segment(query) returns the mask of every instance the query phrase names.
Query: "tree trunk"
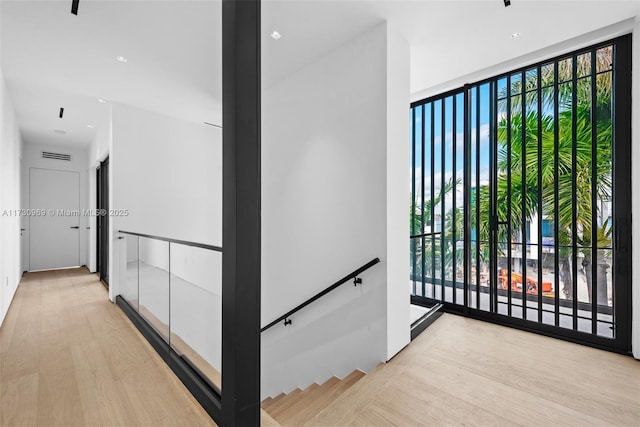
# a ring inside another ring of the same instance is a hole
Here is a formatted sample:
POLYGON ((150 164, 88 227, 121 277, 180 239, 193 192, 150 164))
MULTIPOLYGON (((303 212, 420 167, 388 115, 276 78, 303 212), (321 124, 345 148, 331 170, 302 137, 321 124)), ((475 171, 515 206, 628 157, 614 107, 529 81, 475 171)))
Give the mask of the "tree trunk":
POLYGON ((566 299, 573 299, 573 281, 571 269, 571 264, 569 259, 565 258, 561 264, 560 273, 560 277, 563 282, 563 288, 562 290, 565 295, 566 299))
MULTIPOLYGON (((597 287, 597 305, 608 306, 608 281, 607 272, 609 265, 604 262, 599 262, 596 273, 597 287)), ((593 282, 592 265, 590 258, 585 258, 583 262, 583 267, 584 267, 587 280, 587 285, 590 304, 592 301, 592 286, 593 282)))

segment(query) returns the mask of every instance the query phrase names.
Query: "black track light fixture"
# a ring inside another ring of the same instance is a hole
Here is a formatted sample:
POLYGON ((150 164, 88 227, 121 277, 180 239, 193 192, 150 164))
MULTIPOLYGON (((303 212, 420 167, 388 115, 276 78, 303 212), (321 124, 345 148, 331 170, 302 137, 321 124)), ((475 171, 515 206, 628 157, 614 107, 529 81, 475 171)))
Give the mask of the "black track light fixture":
POLYGON ((79 0, 72 0, 72 2, 71 13, 77 16, 78 14, 78 12, 79 0))
POLYGON ((504 6, 507 7, 511 5, 511 0, 503 0, 504 2, 504 6))

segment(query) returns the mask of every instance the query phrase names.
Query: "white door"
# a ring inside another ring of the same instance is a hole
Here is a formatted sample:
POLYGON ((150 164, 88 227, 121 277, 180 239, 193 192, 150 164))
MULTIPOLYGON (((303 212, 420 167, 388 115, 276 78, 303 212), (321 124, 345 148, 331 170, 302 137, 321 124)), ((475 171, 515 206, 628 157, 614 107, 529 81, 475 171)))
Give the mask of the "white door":
POLYGON ((30 195, 29 206, 31 210, 29 233, 30 239, 30 260, 29 267, 30 271, 79 266, 80 213, 79 193, 80 182, 79 172, 75 172, 30 168, 30 195), (45 215, 36 215, 44 211, 45 215))

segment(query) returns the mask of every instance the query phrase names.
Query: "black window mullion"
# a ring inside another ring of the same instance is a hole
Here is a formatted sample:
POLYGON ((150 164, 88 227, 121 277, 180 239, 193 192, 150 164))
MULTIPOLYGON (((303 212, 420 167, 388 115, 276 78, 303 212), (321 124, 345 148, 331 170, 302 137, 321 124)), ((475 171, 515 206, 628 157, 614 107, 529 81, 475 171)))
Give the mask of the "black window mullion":
POLYGON ((476 235, 476 308, 480 310, 480 244, 481 240, 480 229, 480 207, 481 203, 480 196, 480 128, 480 87, 479 84, 476 88, 476 124, 475 122, 476 134, 475 142, 476 148, 476 198, 475 196, 476 204, 476 235))
POLYGON ((542 304, 543 288, 543 239, 542 235, 543 213, 544 213, 542 197, 542 111, 541 66, 538 64, 537 71, 537 130, 537 167, 538 173, 537 180, 538 230, 537 242, 538 262, 538 282, 537 286, 538 308, 538 322, 542 324, 543 318, 543 308, 542 304))
POLYGON ((554 64, 554 83, 553 87, 554 99, 554 110, 553 114, 554 134, 554 218, 553 222, 554 230, 554 279, 555 287, 554 291, 555 315, 555 326, 558 327, 560 322, 559 305, 559 295, 560 291, 559 286, 559 257, 560 253, 559 234, 559 224, 558 220, 559 212, 559 208, 558 204, 559 200, 559 185, 558 181, 559 169, 558 148, 559 150, 559 64, 557 59, 554 64))
POLYGON ((456 304, 457 284, 457 233, 456 204, 457 182, 456 169, 457 165, 456 161, 457 151, 457 102, 457 94, 454 94, 452 101, 452 163, 452 182, 453 186, 452 193, 452 237, 451 241, 452 249, 452 279, 453 284, 452 291, 452 301, 454 305, 456 304))
POLYGON ((434 124, 435 120, 435 101, 431 105, 430 113, 431 118, 430 123, 431 123, 430 156, 431 169, 430 182, 431 189, 430 196, 431 194, 430 210, 431 252, 431 256, 432 260, 431 265, 431 282, 432 296, 435 300, 435 233, 435 205, 433 204, 435 193, 435 175, 434 171, 435 167, 434 151, 435 139, 435 128, 434 124))
POLYGON ((490 90, 491 96, 490 129, 489 152, 490 160, 490 181, 489 185, 490 223, 489 243, 490 271, 490 312, 497 312, 497 299, 498 295, 497 288, 497 231, 497 207, 496 203, 497 171, 497 131, 498 127, 497 110, 497 100, 498 96, 497 89, 497 82, 492 80, 490 90))
POLYGON ((421 280, 422 296, 426 298, 425 287, 426 259, 425 252, 426 248, 425 241, 426 239, 424 235, 425 231, 425 214, 424 209, 426 205, 424 188, 425 186, 425 116, 425 106, 423 104, 421 114, 421 187, 421 204, 422 202, 421 211, 421 229, 420 233, 423 235, 420 240, 421 244, 421 280))
POLYGON ((572 181, 572 219, 571 223, 572 245, 572 284, 573 288, 572 292, 573 304, 573 329, 578 330, 578 305, 577 284, 578 280, 577 259, 577 198, 576 194, 577 190, 577 178, 576 174, 577 158, 577 66, 577 55, 573 55, 572 60, 572 91, 571 95, 572 99, 571 112, 571 125, 572 157, 571 161, 572 181))
POLYGON ((521 227, 522 236, 521 253, 522 293, 522 318, 526 320, 527 316, 527 280, 526 261, 527 243, 526 228, 527 224, 526 207, 527 192, 526 177, 526 144, 527 140, 526 133, 526 97, 525 88, 526 76, 525 71, 522 71, 521 80, 521 193, 521 227))
MULTIPOLYGON (((416 193, 416 148, 415 125, 416 108, 412 108, 413 123, 412 130, 412 164, 411 171, 412 175, 411 186, 411 237, 417 234, 415 229, 416 193)), ((417 270, 417 250, 416 239, 412 238, 410 243, 413 249, 412 253, 413 277, 411 278, 413 283, 413 294, 416 295, 416 281, 415 281, 417 270)), ((423 259, 424 257, 424 251, 423 253, 423 259)), ((424 275, 424 270, 422 272, 424 275)))
POLYGON ((507 227, 506 239, 507 249, 507 286, 508 302, 507 306, 508 312, 508 316, 511 317, 512 313, 512 291, 511 287, 512 283, 512 254, 510 241, 512 233, 511 226, 511 124, 511 78, 510 74, 507 78, 506 86, 507 90, 507 116, 506 120, 507 128, 507 172, 507 213, 506 217, 507 227))
POLYGON ((597 221, 598 217, 597 178, 598 171, 597 154, 598 131, 597 130, 597 108, 596 51, 592 49, 591 56, 591 137, 591 159, 592 163, 591 186, 591 260, 591 275, 592 317, 592 333, 597 335, 598 281, 598 225, 597 221))
POLYGON ((440 238, 441 252, 440 256, 441 278, 441 297, 442 301, 445 301, 445 279, 446 275, 445 250, 445 182, 445 156, 446 152, 445 148, 446 126, 445 128, 446 107, 446 98, 441 99, 441 137, 440 141, 441 147, 441 165, 440 169, 441 175, 440 201, 441 207, 440 234, 440 238))
POLYGON ((463 172, 463 220, 464 224, 463 233, 463 239, 464 249, 463 254, 464 262, 463 269, 464 273, 463 284, 463 309, 464 313, 468 313, 469 299, 470 262, 471 258, 470 246, 471 242, 470 212, 470 198, 471 194, 470 187, 471 182, 470 135, 470 109, 471 105, 470 92, 470 87, 464 86, 464 122, 463 131, 464 136, 463 159, 464 163, 463 172))

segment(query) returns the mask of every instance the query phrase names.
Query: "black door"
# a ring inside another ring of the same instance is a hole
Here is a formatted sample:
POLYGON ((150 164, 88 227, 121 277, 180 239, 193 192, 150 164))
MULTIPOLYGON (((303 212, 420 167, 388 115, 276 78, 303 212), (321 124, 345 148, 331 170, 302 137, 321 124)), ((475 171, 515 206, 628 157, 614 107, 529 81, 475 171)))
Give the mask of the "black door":
POLYGON ((108 287, 109 279, 109 201, 108 197, 109 193, 109 185, 108 181, 109 173, 109 160, 107 157, 100 165, 97 169, 97 263, 97 270, 100 274, 100 278, 108 287))

